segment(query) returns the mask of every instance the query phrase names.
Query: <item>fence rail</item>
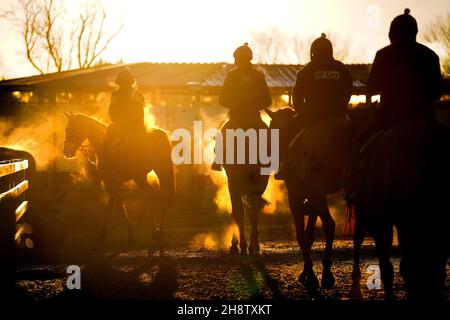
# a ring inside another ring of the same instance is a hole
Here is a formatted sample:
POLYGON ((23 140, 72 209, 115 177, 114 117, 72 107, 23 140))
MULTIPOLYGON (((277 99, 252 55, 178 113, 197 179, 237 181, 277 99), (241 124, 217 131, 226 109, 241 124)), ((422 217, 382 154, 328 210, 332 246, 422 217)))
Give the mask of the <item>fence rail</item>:
MULTIPOLYGON (((29 165, 28 160, 15 159, 11 160, 0 161, 0 184, 1 188, 0 199, 0 225, 1 223, 0 229, 4 232, 2 237, 7 243, 12 237, 17 244, 21 242, 21 239, 26 230, 25 225, 21 223, 28 209, 29 203, 26 196, 26 191, 29 187, 29 183, 27 179, 27 170, 29 165), (14 223, 14 227, 10 225, 14 223)), ((9 245, 6 243, 1 243, 0 246, 9 245)))

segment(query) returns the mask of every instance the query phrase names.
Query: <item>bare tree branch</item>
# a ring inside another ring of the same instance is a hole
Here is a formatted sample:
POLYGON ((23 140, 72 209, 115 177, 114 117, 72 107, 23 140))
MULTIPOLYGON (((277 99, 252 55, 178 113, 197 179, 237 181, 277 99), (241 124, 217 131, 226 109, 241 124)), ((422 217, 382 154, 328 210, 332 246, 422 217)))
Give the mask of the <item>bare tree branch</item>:
POLYGON ((261 63, 281 63, 285 62, 288 58, 287 54, 288 44, 288 40, 285 34, 276 28, 272 27, 266 31, 251 32, 251 45, 254 49, 255 53, 255 60, 261 63))
POLYGON ((440 53, 441 53, 441 64, 442 70, 444 74, 450 75, 450 11, 445 14, 437 17, 425 27, 425 31, 423 35, 424 40, 429 43, 437 45, 440 53))
POLYGON ((111 33, 106 32, 105 27, 108 16, 100 1, 86 1, 82 6, 83 11, 76 20, 70 18, 62 0, 18 0, 9 8, 0 10, 0 17, 8 20, 16 26, 22 37, 24 45, 25 56, 31 65, 41 74, 53 71, 61 71, 71 69, 73 60, 78 61, 78 68, 87 68, 93 65, 107 49, 112 41, 121 31, 123 27, 123 22, 118 29, 111 33))
MULTIPOLYGON (((272 28, 265 31, 255 32, 251 33, 251 46, 254 50, 255 60, 260 63, 283 63, 306 64, 310 59, 310 47, 312 43, 317 37, 310 34, 306 35, 298 33, 292 34, 288 34, 276 28, 272 28)), ((344 60, 348 57, 350 49, 348 41, 333 33, 327 33, 327 37, 332 41, 334 49, 334 57, 339 60, 344 60)))

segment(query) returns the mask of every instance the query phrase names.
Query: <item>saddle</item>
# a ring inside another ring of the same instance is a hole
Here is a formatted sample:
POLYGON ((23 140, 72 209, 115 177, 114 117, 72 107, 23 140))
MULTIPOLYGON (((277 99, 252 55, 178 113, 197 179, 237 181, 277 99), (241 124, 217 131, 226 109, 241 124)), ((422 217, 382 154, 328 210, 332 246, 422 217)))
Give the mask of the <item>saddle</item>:
POLYGON ((116 126, 112 125, 108 128, 104 146, 104 151, 105 161, 115 167, 125 168, 130 166, 130 154, 135 154, 142 146, 142 142, 146 140, 144 139, 147 131, 138 129, 130 130, 121 130, 116 126))

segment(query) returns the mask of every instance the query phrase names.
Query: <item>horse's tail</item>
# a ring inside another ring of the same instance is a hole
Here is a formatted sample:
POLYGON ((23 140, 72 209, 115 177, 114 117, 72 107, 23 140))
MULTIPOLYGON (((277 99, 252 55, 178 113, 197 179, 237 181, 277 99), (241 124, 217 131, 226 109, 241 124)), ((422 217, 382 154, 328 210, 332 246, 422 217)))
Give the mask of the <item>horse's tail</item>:
POLYGON ((355 206, 352 204, 348 204, 346 208, 346 213, 345 222, 343 230, 344 235, 345 234, 353 234, 355 230, 356 219, 355 206))
POLYGON ((174 169, 171 157, 172 148, 171 143, 168 136, 166 132, 162 130, 155 130, 154 132, 157 143, 156 153, 158 154, 159 158, 155 167, 155 171, 157 175, 159 180, 162 203, 162 205, 168 207, 172 205, 174 201, 175 195, 175 178, 174 169))

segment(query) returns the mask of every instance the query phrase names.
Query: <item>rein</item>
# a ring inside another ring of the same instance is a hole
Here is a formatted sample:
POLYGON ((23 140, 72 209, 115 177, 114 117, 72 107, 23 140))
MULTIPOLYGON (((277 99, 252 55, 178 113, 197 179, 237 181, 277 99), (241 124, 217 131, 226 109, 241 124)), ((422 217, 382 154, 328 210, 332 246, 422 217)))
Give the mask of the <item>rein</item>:
POLYGON ((64 143, 74 144, 80 146, 76 150, 81 152, 81 153, 89 163, 95 166, 98 165, 90 159, 89 154, 90 150, 94 150, 93 149, 90 145, 83 145, 84 140, 86 140, 80 137, 76 136, 70 136, 65 139, 64 143))

